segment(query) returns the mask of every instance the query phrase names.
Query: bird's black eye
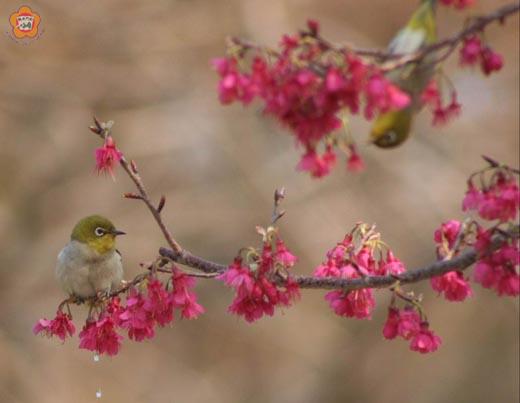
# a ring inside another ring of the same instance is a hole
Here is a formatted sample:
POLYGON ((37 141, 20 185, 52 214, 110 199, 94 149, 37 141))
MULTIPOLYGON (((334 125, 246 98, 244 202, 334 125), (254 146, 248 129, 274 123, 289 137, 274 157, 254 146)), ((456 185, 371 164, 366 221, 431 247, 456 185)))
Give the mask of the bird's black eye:
POLYGON ((390 143, 394 143, 396 141, 397 137, 397 136, 396 132, 392 130, 392 131, 387 132, 386 136, 387 138, 387 142, 390 143))
POLYGON ((106 232, 103 228, 99 227, 97 227, 94 232, 95 232, 95 235, 99 237, 103 236, 106 232))

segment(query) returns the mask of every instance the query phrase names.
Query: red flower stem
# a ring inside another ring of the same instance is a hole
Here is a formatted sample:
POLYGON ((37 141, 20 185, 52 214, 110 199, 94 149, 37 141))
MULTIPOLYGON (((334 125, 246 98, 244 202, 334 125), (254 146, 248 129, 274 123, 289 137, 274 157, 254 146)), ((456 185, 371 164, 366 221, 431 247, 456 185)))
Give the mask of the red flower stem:
MULTIPOLYGON (((479 256, 478 252, 473 248, 468 248, 457 256, 447 260, 437 261, 425 267, 403 273, 399 275, 377 276, 367 276, 362 278, 352 279, 346 279, 327 277, 320 278, 309 276, 292 276, 291 279, 295 281, 301 288, 314 289, 342 289, 347 291, 359 289, 372 288, 389 288, 395 285, 396 281, 402 284, 406 284, 415 283, 423 280, 442 275, 454 270, 458 270, 463 271, 476 262, 479 256)), ((180 254, 166 248, 160 248, 159 254, 178 263, 200 270, 206 273, 221 273, 228 269, 226 265, 221 264, 206 260, 196 256, 187 251, 180 254)), ((506 234, 498 234, 493 237, 488 251, 495 251, 510 239, 518 239, 520 232, 520 227, 515 225, 515 228, 506 234)), ((279 278, 276 282, 280 285, 284 285, 285 280, 279 278)))

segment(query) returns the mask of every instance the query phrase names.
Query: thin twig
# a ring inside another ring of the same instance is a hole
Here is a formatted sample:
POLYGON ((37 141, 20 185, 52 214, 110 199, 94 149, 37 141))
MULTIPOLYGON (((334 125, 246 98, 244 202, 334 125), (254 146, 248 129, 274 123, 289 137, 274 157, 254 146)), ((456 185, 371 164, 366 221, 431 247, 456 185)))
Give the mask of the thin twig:
MULTIPOLYGON (((120 160, 120 164, 138 189, 139 193, 138 195, 131 193, 125 193, 123 197, 134 199, 139 199, 144 202, 152 214, 169 246, 177 253, 182 253, 182 248, 178 242, 174 238, 162 219, 161 211, 164 206, 165 200, 163 195, 157 209, 151 201, 146 190, 143 182, 138 172, 137 166, 134 161, 128 162, 123 155, 120 160)), ((109 133, 112 126, 113 122, 109 124, 101 122, 94 117, 95 126, 90 127, 90 130, 105 140, 109 133)))

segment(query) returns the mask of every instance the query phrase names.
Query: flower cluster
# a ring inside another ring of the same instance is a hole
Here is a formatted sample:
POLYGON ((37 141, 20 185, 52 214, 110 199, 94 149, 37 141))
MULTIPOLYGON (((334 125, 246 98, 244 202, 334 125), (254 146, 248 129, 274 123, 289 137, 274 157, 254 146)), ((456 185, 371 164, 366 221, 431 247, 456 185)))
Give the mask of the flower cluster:
MULTIPOLYGON (((499 296, 516 296, 520 295, 520 275, 518 271, 520 263, 520 247, 518 239, 516 240, 511 240, 494 252, 485 251, 487 247, 482 250, 483 254, 475 266, 474 277, 475 281, 479 283, 485 288, 495 289, 499 296)), ((477 237, 477 244, 482 245, 486 245, 490 237, 488 231, 482 231, 477 237)))
POLYGON ((487 220, 497 220, 501 222, 513 221, 516 219, 520 205, 520 191, 517 179, 506 169, 495 169, 489 181, 485 181, 484 177, 480 175, 480 182, 482 185, 479 189, 475 184, 471 177, 468 183, 468 189, 464 198, 462 207, 464 211, 469 210, 475 210, 482 219, 487 220))
POLYGON ((282 240, 277 236, 276 231, 272 226, 262 233, 264 237, 262 250, 258 252, 250 248, 244 260, 241 256, 236 257, 233 263, 217 278, 235 290, 235 297, 227 311, 242 317, 248 322, 253 322, 261 318, 265 315, 273 316, 275 307, 288 307, 300 296, 299 285, 290 277, 288 270, 296 263, 296 258, 287 248, 282 240))
POLYGON ((71 315, 66 314, 59 310, 58 310, 55 319, 49 320, 44 318, 39 320, 38 321, 33 328, 33 334, 42 334, 48 337, 57 336, 62 342, 68 337, 74 336, 75 331, 75 327, 72 321, 71 315))
POLYGON ((468 281, 463 275, 462 271, 452 271, 440 276, 434 277, 431 280, 431 287, 440 294, 444 293, 445 298, 450 301, 464 301, 468 297, 472 295, 472 291, 468 281))
POLYGON ((388 314, 383 330, 383 336, 389 340, 394 339, 398 336, 406 340, 410 340, 410 350, 422 353, 422 354, 436 351, 441 344, 441 338, 429 329, 429 325, 427 321, 421 320, 420 314, 415 310, 413 306, 406 306, 402 311, 394 307, 389 307, 388 314))
MULTIPOLYGON (((472 295, 472 291, 468 280, 461 271, 451 271, 440 276, 434 277, 430 280, 432 288, 440 294, 444 294, 445 298, 450 301, 463 301, 468 297, 472 295)), ((462 223, 456 220, 451 220, 442 223, 440 228, 435 231, 434 236, 434 240, 437 245, 437 257, 443 259, 449 259, 456 255, 463 243, 462 223)))
POLYGON ((423 92, 421 98, 422 102, 426 105, 430 107, 433 116, 432 123, 433 126, 439 126, 443 125, 460 114, 461 110, 461 105, 457 99, 457 91, 452 87, 450 94, 450 99, 449 103, 444 104, 438 85, 436 80, 431 80, 423 92))
MULTIPOLYGON (((220 77, 218 88, 221 103, 227 104, 237 101, 247 106, 254 98, 260 99, 264 105, 264 112, 275 117, 284 126, 289 128, 305 151, 297 167, 316 177, 327 175, 335 164, 336 156, 333 146, 338 143, 338 137, 332 133, 343 125, 338 115, 344 109, 357 114, 364 103, 364 116, 369 119, 380 113, 405 108, 411 102, 408 94, 402 91, 388 80, 375 65, 367 63, 353 53, 339 55, 319 41, 317 23, 311 21, 307 31, 302 31, 299 35, 283 37, 280 51, 266 54, 255 47, 235 42, 230 50, 231 55, 226 58, 215 59, 212 64, 220 77), (249 72, 238 67, 244 64, 246 54, 254 53, 249 72)), ((348 146, 351 142, 344 140, 347 147, 343 147, 353 158, 354 152, 348 146)), ((350 163, 353 168, 358 170, 361 165, 355 161, 350 163)))
POLYGON ((96 149, 95 152, 96 166, 95 168, 98 173, 110 174, 114 179, 114 169, 117 165, 123 156, 122 152, 117 149, 114 141, 111 136, 106 136, 103 146, 96 149))
MULTIPOLYGON (((401 261, 394 256, 388 247, 385 256, 381 250, 382 244, 379 240, 379 234, 370 229, 364 224, 359 224, 353 231, 345 236, 344 240, 328 251, 326 261, 317 267, 314 272, 315 277, 332 277, 348 279, 354 279, 374 275, 397 275, 404 272, 405 268, 401 261), (358 243, 355 238, 359 238, 358 243)), ((353 317, 360 319, 370 318, 375 305, 373 290, 369 288, 349 291, 335 290, 327 293, 325 298, 331 308, 338 316, 353 317)))
POLYGON ((488 46, 482 44, 482 39, 478 36, 475 35, 465 38, 459 54, 460 56, 460 64, 463 66, 475 66, 476 64, 480 64, 480 68, 485 75, 489 75, 493 72, 501 70, 504 63, 502 55, 494 51, 488 46))
MULTIPOLYGON (((140 341, 154 337, 156 325, 163 327, 173 322, 175 310, 179 311, 181 319, 194 319, 204 312, 204 308, 198 304, 196 296, 192 290, 195 280, 184 273, 177 268, 173 267, 172 276, 165 285, 158 278, 152 275, 147 278, 146 291, 142 291, 136 287, 130 287, 126 297, 126 305, 122 304, 120 298, 116 296, 112 297, 100 306, 96 315, 92 315, 88 318, 79 335, 80 341, 79 347, 102 354, 115 355, 119 352, 123 338, 120 333, 123 329, 131 340, 140 341)), ((75 330, 71 316, 58 311, 56 318, 51 321, 44 319, 38 321, 33 330, 35 334, 41 333, 49 337, 57 336, 63 341, 67 335, 72 336, 75 330)))
MULTIPOLYGON (((518 271, 520 263, 520 248, 518 239, 510 239, 495 251, 489 250, 492 237, 502 226, 516 222, 520 205, 520 189, 513 172, 510 168, 493 164, 492 166, 473 174, 468 181, 468 188, 462 204, 463 211, 474 210, 481 219, 488 221, 497 221, 498 224, 487 229, 476 221, 472 221, 471 225, 464 226, 458 220, 451 220, 444 223, 435 231, 434 238, 437 245, 437 256, 442 259, 448 259, 456 256, 463 245, 472 244, 479 253, 474 272, 474 280, 486 288, 494 289, 499 296, 516 296, 520 294, 520 275, 518 271), (473 235, 475 241, 469 241, 469 235, 473 235)), ((453 271, 431 279, 431 285, 434 290, 440 293, 444 293, 445 298, 451 301, 462 301, 473 294, 468 279, 459 271, 453 271)))

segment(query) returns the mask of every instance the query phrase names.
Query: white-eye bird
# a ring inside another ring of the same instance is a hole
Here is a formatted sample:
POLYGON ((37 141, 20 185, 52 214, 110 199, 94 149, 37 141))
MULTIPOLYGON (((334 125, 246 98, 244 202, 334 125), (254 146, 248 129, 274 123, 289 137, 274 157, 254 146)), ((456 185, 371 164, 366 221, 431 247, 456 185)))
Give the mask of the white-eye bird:
POLYGON ((116 236, 126 234, 122 231, 117 230, 110 220, 98 215, 91 215, 80 220, 73 229, 70 241, 60 252, 57 259, 56 276, 63 288, 71 297, 84 298, 105 295, 120 286, 123 276, 123 269, 121 255, 116 249, 115 244, 116 236))
MULTIPOLYGON (((406 140, 409 136, 413 119, 422 106, 421 95, 435 73, 435 67, 431 56, 423 58, 419 63, 411 63, 391 71, 385 76, 410 96, 410 105, 402 110, 392 111, 379 115, 375 120, 370 133, 370 141, 379 147, 384 148, 396 147, 406 140)), ((388 51, 392 54, 402 54, 413 53, 424 47, 432 44, 437 40, 435 14, 436 0, 422 0, 420 5, 411 17, 406 26, 399 31, 389 44, 388 51)))

